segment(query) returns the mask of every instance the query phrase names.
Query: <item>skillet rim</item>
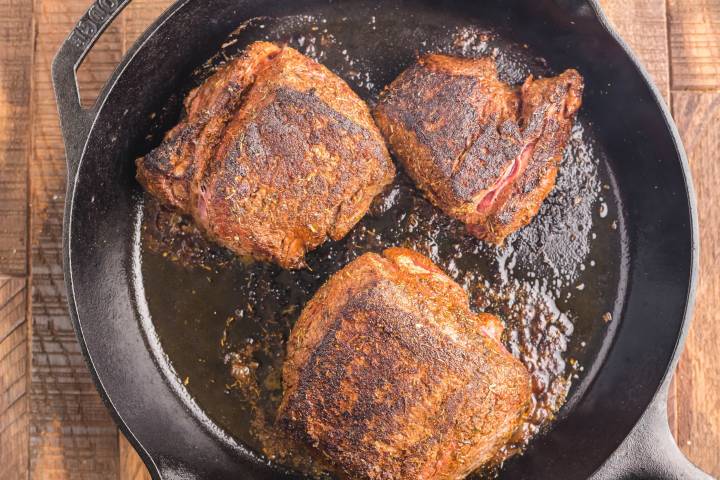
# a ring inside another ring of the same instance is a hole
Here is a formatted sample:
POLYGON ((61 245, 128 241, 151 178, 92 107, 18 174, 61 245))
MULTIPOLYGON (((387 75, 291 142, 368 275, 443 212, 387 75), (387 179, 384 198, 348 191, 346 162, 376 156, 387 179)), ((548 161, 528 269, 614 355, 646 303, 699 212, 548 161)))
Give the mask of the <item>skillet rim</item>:
MULTIPOLYGON (((660 109, 666 126, 669 130, 682 171, 690 222, 690 272, 682 322, 676 336, 675 346, 658 386, 640 416, 613 453, 595 469, 593 476, 602 470, 603 466, 627 443, 632 433, 643 421, 651 407, 657 403, 662 402, 661 407, 665 415, 664 419, 667 423, 667 413, 668 389, 684 347, 685 341, 693 318, 699 273, 700 241, 697 199, 688 158, 681 137, 671 113, 669 107, 654 81, 638 57, 613 26, 599 4, 599 0, 586 0, 603 28, 625 53, 651 92, 657 105, 660 109)), ((606 356, 600 368, 602 369, 608 357, 606 356)), ((675 444, 675 438, 669 439, 675 444)))
POLYGON ((690 226, 691 240, 691 272, 682 328, 673 353, 676 357, 678 347, 684 346, 685 337, 691 321, 688 317, 694 313, 696 290, 699 271, 699 255, 700 251, 699 230, 699 222, 697 206, 697 199, 688 158, 678 130, 671 113, 662 95, 647 71, 629 46, 619 35, 600 8, 597 0, 587 0, 589 4, 596 8, 595 13, 605 29, 622 48, 631 60, 653 94, 656 102, 663 114, 663 118, 672 135, 672 139, 678 155, 683 176, 683 182, 687 194, 686 199, 691 222, 690 226))

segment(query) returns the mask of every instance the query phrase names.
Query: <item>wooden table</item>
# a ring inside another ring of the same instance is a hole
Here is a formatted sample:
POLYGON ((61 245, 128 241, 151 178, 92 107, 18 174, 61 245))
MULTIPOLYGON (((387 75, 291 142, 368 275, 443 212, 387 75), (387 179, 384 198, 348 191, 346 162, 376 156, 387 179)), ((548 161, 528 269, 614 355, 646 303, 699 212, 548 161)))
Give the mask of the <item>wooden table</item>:
MULTIPOLYGON (((132 479, 149 478, 144 466, 114 425, 93 386, 68 319, 61 265, 62 213, 66 174, 64 155, 49 75, 51 59, 60 43, 89 4, 89 0, 0 0, 0 479, 132 479)), ((701 271, 694 322, 674 381, 669 406, 671 428, 682 450, 704 470, 720 477, 720 321, 716 321, 720 307, 720 14, 720 0, 602 0, 603 5, 616 27, 643 61, 673 111, 690 159, 698 198, 701 233, 701 271)), ((81 68, 80 79, 84 102, 89 103, 131 43, 171 1, 167 0, 135 0, 108 29, 81 68)))

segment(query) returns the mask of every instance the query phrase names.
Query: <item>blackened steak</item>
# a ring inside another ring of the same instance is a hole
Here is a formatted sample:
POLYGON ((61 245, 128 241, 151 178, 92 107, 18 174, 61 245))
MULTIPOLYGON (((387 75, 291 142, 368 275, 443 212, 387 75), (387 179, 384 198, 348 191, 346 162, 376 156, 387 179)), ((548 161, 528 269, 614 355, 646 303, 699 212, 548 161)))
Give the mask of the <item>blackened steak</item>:
POLYGON ((521 423, 530 403, 530 379, 526 368, 507 351, 499 340, 504 325, 493 315, 472 313, 466 292, 425 256, 406 249, 393 247, 382 254, 366 253, 332 276, 305 307, 290 336, 283 372, 284 394, 277 421, 297 439, 316 449, 336 467, 341 478, 404 480, 438 480, 461 479, 493 458, 521 423))
POLYGON ((167 133, 161 145, 137 162, 137 178, 148 191, 165 202, 191 215, 210 237, 238 254, 273 261, 284 267, 295 268, 302 266, 305 253, 323 243, 327 238, 340 239, 363 217, 372 200, 394 177, 394 168, 382 138, 365 104, 341 79, 324 67, 291 48, 264 42, 257 42, 250 45, 241 56, 220 69, 185 98, 185 115, 181 122, 167 133))
POLYGON ((542 79, 528 78, 520 88, 514 88, 498 80, 495 61, 490 58, 471 59, 432 54, 421 58, 383 90, 374 114, 381 131, 409 174, 432 202, 451 216, 465 223, 472 234, 488 242, 501 244, 508 235, 530 222, 553 187, 559 164, 581 101, 583 79, 576 70, 568 70, 556 77, 542 79))

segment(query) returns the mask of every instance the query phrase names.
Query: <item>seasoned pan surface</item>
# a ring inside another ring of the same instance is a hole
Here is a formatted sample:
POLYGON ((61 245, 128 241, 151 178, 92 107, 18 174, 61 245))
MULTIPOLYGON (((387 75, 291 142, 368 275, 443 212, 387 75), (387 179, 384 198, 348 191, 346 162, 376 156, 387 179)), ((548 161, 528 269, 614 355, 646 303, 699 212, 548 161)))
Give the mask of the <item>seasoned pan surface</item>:
MULTIPOLYGON (((362 253, 402 245, 428 255, 470 293, 475 308, 500 314, 508 323, 505 341, 533 374, 534 413, 505 453, 523 451, 534 436, 550 429, 555 418, 566 414, 600 365, 618 323, 625 291, 627 246, 621 200, 610 162, 593 130, 591 107, 582 110, 564 159, 556 187, 536 219, 499 248, 488 246, 466 234, 463 227, 427 202, 400 169, 395 181, 374 203, 368 215, 341 242, 329 242, 307 256, 309 269, 294 271, 237 258, 205 241, 189 220, 166 209, 138 190, 135 195, 138 254, 134 260, 152 321, 149 336, 157 336, 172 370, 194 401, 220 428, 264 457, 304 472, 319 472, 322 466, 313 464, 303 450, 289 445, 273 425, 274 413, 282 394, 281 371, 286 338, 305 303, 329 276, 362 253)), ((338 9, 311 16, 262 17, 246 20, 224 43, 220 51, 181 82, 181 87, 154 114, 155 120, 138 154, 148 151, 177 119, 184 94, 251 42, 259 39, 287 43, 341 75, 371 106, 382 88, 421 54, 428 52, 495 57, 503 81, 519 85, 528 75, 545 76, 576 65, 550 65, 533 46, 517 42, 511 30, 492 22, 485 25, 449 14, 439 17, 436 11, 415 10, 409 19, 377 14, 351 20, 338 9)))

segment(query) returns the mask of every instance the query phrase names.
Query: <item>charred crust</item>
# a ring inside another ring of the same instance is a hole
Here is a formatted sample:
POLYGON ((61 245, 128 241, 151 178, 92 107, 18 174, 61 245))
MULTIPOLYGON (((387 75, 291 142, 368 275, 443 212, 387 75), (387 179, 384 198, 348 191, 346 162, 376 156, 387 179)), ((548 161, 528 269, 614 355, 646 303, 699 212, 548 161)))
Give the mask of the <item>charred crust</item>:
POLYGON ((382 257, 367 253, 336 273, 309 303, 291 335, 286 366, 286 389, 277 422, 297 439, 315 448, 350 478, 435 479, 433 461, 439 455, 454 455, 469 463, 438 472, 438 478, 459 478, 451 474, 482 460, 500 447, 525 412, 529 398, 529 379, 524 367, 487 336, 462 329, 462 322, 479 321, 468 308, 466 294, 449 297, 435 290, 422 271, 441 282, 452 282, 427 259, 407 250, 393 249, 382 257), (422 270, 406 269, 400 260, 414 262, 422 270), (464 441, 473 444, 478 454, 466 453, 464 441), (299 338, 312 334, 321 334, 309 344, 299 338), (298 349, 309 350, 308 356, 297 356, 298 349))
POLYGON ((378 114, 385 116, 398 127, 412 132, 426 149, 433 160, 433 167, 441 176, 448 177, 452 176, 454 163, 466 146, 478 133, 479 126, 477 109, 469 100, 477 86, 478 80, 468 76, 455 76, 442 72, 437 72, 431 75, 428 69, 421 65, 415 65, 401 75, 385 93, 378 107, 378 114), (454 102, 452 111, 448 110, 449 102, 454 102), (419 103, 423 105, 421 109, 411 107, 419 103), (446 131, 454 131, 452 136, 447 136, 446 131))
POLYGON ((160 146, 136 162, 138 180, 152 194, 192 215, 210 237, 236 253, 274 261, 285 267, 296 268, 303 266, 303 255, 330 237, 338 239, 345 235, 367 210, 372 199, 394 177, 394 168, 381 136, 366 107, 347 85, 328 70, 292 49, 257 41, 239 58, 219 70, 185 98, 185 118, 169 132, 160 146))
MULTIPOLYGON (((262 171, 276 166, 275 162, 284 162, 289 170, 309 175, 308 166, 304 161, 308 146, 320 145, 329 152, 342 158, 352 158, 356 151, 362 151, 363 155, 380 163, 384 162, 386 157, 384 149, 372 132, 352 121, 323 102, 313 90, 302 92, 280 86, 274 94, 273 101, 260 110, 248 123, 245 130, 222 160, 228 167, 228 174, 244 174, 251 168, 246 162, 252 161, 254 170, 262 171), (353 142, 347 141, 349 136, 353 142)), ((285 187, 294 180, 291 176, 279 178, 275 177, 266 179, 277 183, 279 187, 285 187)), ((349 182, 355 174, 351 169, 337 172, 340 176, 338 180, 342 182, 349 182)))
POLYGON ((502 243, 507 236, 529 222, 553 187, 556 174, 576 114, 581 104, 583 79, 576 70, 568 70, 555 77, 537 79, 530 76, 520 88, 513 88, 499 82, 493 59, 466 59, 441 55, 424 56, 405 71, 384 90, 374 114, 381 129, 392 149, 410 175, 433 203, 455 218, 466 223, 473 234, 482 239, 494 243, 502 243), (504 172, 509 172, 527 145, 532 145, 533 153, 511 182, 502 182, 504 172), (489 206, 480 203, 489 192, 494 192, 489 206))

